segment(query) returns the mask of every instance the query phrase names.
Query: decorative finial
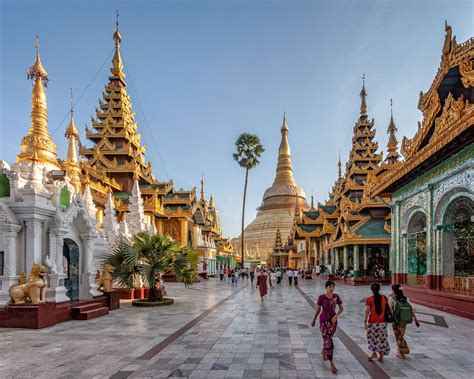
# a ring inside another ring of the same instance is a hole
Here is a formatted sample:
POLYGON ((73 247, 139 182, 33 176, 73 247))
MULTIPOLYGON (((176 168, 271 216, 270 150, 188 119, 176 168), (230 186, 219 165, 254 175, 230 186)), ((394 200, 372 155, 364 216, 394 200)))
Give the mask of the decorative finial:
POLYGON ((201 186, 201 200, 204 200, 204 194, 205 196, 204 187, 204 177, 202 173, 201 186))
POLYGON ((123 79, 125 76, 122 70, 123 70, 123 64, 120 52, 121 35, 119 29, 118 18, 119 14, 117 9, 116 14, 116 29, 113 35, 113 39, 115 40, 115 53, 113 58, 112 61, 113 66, 110 70, 114 77, 119 77, 117 78, 123 79))
POLYGON ((286 121, 286 112, 284 112, 283 122, 281 130, 284 131, 288 131, 288 129, 286 121))
POLYGON ((42 81, 44 86, 47 87, 49 80, 48 75, 41 63, 39 51, 39 42, 38 44, 39 38, 37 34, 36 33, 35 38, 36 59, 33 66, 31 66, 27 74, 27 78, 36 81, 37 78, 40 78, 42 81))
POLYGON ((360 115, 362 116, 366 116, 367 114, 367 110, 366 99, 367 93, 365 89, 365 72, 362 77, 363 82, 363 86, 361 91, 360 94, 361 100, 360 115))
POLYGON ((340 151, 339 149, 339 154, 338 169, 338 178, 341 178, 342 176, 342 169, 341 156, 340 151))
POLYGON ((314 209, 314 196, 312 192, 311 197, 311 209, 314 209))
POLYGON ((119 12, 120 11, 116 10, 116 27, 118 30, 119 22, 119 12))
POLYGON ((70 108, 71 118, 73 115, 74 110, 73 107, 74 106, 73 99, 73 89, 71 86, 70 91, 70 108))
POLYGON ((396 134, 397 128, 394 121, 393 116, 393 101, 391 98, 390 100, 391 116, 389 125, 387 131, 389 135, 389 139, 387 145, 387 150, 388 154, 386 159, 388 163, 393 163, 399 160, 398 148, 398 142, 396 138, 396 134))

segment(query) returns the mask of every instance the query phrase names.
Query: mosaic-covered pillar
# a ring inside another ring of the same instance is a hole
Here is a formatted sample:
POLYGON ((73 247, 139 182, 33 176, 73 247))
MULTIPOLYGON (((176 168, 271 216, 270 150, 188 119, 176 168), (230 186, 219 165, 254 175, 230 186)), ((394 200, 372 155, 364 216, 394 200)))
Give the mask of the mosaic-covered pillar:
POLYGON ((434 185, 429 183, 428 187, 429 191, 429 195, 428 206, 426 210, 427 219, 426 222, 426 245, 427 249, 426 266, 426 288, 431 289, 435 288, 435 284, 436 280, 435 276, 435 260, 434 241, 433 234, 434 236, 433 217, 433 201, 434 203, 433 195, 434 185))
POLYGON ((363 275, 366 276, 368 275, 368 259, 367 246, 365 243, 363 246, 363 275))
POLYGON ((348 265, 348 248, 346 244, 343 248, 343 265, 344 275, 347 276, 349 268, 348 265))
POLYGON ((359 249, 359 245, 354 245, 354 277, 359 277, 361 276, 360 269, 360 262, 359 249))

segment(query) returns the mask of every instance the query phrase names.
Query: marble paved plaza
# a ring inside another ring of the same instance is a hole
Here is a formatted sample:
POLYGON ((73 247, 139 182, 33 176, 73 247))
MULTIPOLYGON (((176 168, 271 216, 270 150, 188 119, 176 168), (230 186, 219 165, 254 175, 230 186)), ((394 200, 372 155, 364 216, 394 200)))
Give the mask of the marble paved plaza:
POLYGON ((395 357, 396 346, 392 333, 390 337, 391 352, 384 363, 369 363, 365 357, 368 352, 363 326, 363 301, 369 292, 367 287, 353 287, 339 284, 335 290, 345 302, 346 312, 340 320, 338 333, 335 339, 335 363, 339 370, 337 375, 332 374, 320 356, 321 340, 319 330, 309 326, 313 311, 310 303, 323 291, 323 282, 318 280, 300 281, 300 291, 285 284, 271 291, 262 305, 256 289, 242 281, 236 287, 212 278, 189 289, 174 283, 168 284, 169 295, 176 299, 176 305, 151 309, 131 307, 130 302, 123 302, 121 310, 113 311, 107 316, 88 321, 72 321, 41 330, 0 329, 0 378, 7 378, 149 378, 153 377, 250 378, 301 378, 330 377, 351 378, 471 378, 474 371, 474 322, 421 306, 416 306, 422 324, 419 330, 410 326, 407 332, 407 340, 412 352, 404 362, 395 357))

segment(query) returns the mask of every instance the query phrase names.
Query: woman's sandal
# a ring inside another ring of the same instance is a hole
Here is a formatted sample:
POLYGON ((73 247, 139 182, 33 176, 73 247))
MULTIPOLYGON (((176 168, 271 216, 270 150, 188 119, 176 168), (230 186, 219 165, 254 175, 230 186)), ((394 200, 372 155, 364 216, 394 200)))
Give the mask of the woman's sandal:
POLYGON ((370 356, 368 357, 368 361, 373 362, 376 358, 377 360, 377 356, 371 355, 373 356, 370 356))
POLYGON ((334 365, 335 364, 331 363, 331 369, 332 373, 336 374, 338 370, 337 369, 334 365))

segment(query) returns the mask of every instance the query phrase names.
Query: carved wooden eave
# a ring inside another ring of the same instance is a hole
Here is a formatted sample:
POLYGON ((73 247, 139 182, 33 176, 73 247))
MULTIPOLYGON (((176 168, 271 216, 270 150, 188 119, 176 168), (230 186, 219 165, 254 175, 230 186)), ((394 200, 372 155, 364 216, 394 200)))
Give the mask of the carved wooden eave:
POLYGON ((438 93, 438 89, 451 68, 459 67, 462 85, 466 88, 474 87, 474 37, 461 44, 457 44, 450 26, 446 25, 446 33, 440 66, 430 87, 426 93, 421 93, 418 106, 423 115, 423 121, 418 131, 412 139, 404 138, 402 142, 401 151, 406 160, 380 174, 370 182, 369 192, 373 195, 383 193, 393 185, 417 167, 426 162, 435 154, 454 141, 474 124, 474 107, 467 100, 461 97, 456 100, 449 92, 442 110, 438 93), (421 148, 422 143, 428 136, 434 126, 434 131, 427 143, 421 148))

